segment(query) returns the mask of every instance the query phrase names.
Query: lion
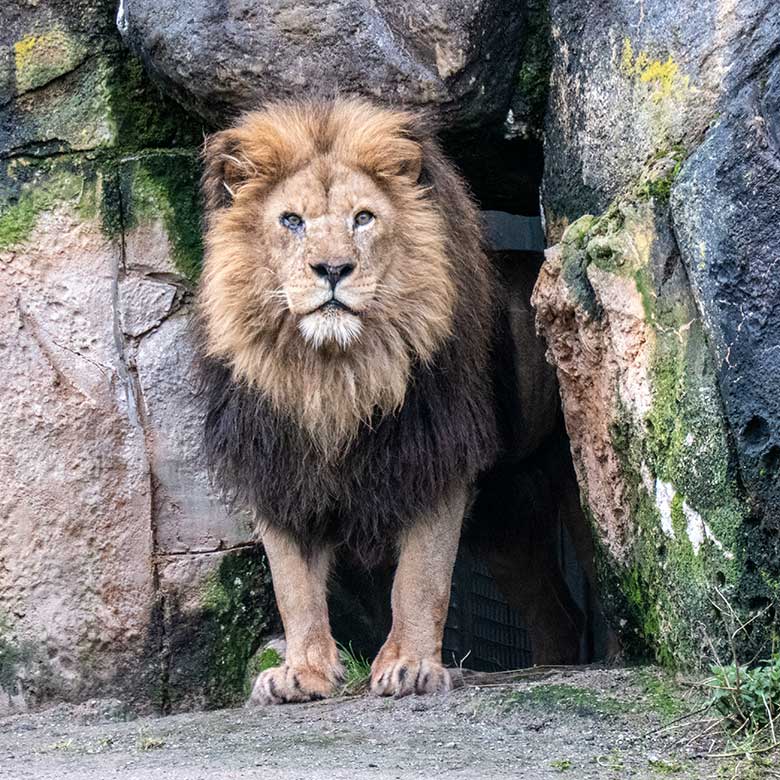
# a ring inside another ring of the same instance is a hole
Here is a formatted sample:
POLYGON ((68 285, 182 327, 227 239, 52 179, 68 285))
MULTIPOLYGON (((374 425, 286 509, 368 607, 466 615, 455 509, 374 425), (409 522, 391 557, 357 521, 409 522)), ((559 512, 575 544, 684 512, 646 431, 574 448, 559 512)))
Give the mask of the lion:
POLYGON ((197 304, 206 404, 205 443, 214 479, 236 500, 254 512, 271 571, 287 646, 284 664, 259 674, 249 704, 297 702, 332 696, 344 673, 330 628, 327 601, 329 573, 336 553, 350 554, 367 567, 392 557, 397 563, 391 594, 392 627, 371 668, 370 691, 381 696, 448 691, 453 682, 440 657, 455 556, 477 476, 495 461, 498 445, 490 367, 496 281, 483 245, 480 216, 464 182, 438 146, 433 130, 422 116, 355 97, 327 101, 279 102, 243 116, 231 127, 208 137, 204 149, 205 254, 197 304))

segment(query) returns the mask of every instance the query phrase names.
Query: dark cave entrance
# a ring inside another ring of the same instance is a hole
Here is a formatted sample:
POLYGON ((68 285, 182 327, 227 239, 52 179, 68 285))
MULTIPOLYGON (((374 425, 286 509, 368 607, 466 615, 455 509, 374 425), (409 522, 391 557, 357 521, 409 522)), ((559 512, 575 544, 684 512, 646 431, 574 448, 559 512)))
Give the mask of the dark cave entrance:
MULTIPOLYGON (((554 372, 544 359, 544 344, 536 335, 530 297, 543 257, 544 240, 539 197, 543 166, 542 141, 533 138, 507 138, 502 127, 471 138, 443 138, 444 145, 468 181, 485 217, 486 231, 503 284, 508 318, 497 349, 498 403, 506 455, 480 480, 478 494, 466 526, 454 572, 450 608, 444 636, 444 664, 482 671, 497 671, 541 664, 590 663, 610 655, 610 634, 596 599, 591 535, 581 508, 554 372)), ((343 564, 337 571, 331 601, 331 618, 336 638, 367 657, 373 657, 386 636, 391 618, 389 599, 392 571, 365 574, 343 564)))

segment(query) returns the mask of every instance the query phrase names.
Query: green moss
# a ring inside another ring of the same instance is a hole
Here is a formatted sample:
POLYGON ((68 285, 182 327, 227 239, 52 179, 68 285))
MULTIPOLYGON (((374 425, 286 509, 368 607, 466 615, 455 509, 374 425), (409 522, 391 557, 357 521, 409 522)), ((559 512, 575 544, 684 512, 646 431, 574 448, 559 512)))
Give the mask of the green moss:
POLYGON ((641 176, 636 189, 636 196, 645 200, 654 200, 663 206, 669 202, 672 187, 683 166, 686 156, 686 151, 683 146, 677 145, 669 149, 665 148, 659 148, 641 176))
POLYGON ((140 61, 135 57, 124 52, 118 57, 111 60, 111 66, 106 76, 107 104, 110 120, 114 129, 115 145, 124 152, 155 147, 198 147, 202 142, 204 130, 200 121, 187 114, 177 103, 163 93, 147 76, 140 61))
POLYGON ((648 759, 648 766, 655 771, 656 775, 665 776, 677 774, 683 771, 684 767, 678 762, 670 762, 660 759, 648 759))
POLYGON ((657 178, 646 182, 643 189, 643 195, 648 198, 652 198, 663 203, 668 203, 671 195, 672 186, 682 167, 682 160, 677 160, 668 172, 657 178))
POLYGON ((600 318, 602 314, 601 306, 596 300, 594 291, 586 272, 590 260, 586 251, 588 239, 595 219, 589 215, 585 215, 570 225, 565 231, 561 240, 561 251, 562 273, 567 286, 573 294, 581 307, 594 319, 600 318))
POLYGON ((277 667, 283 663, 283 659, 279 652, 273 648, 267 647, 262 652, 259 657, 259 661, 257 667, 257 672, 259 673, 268 669, 277 667))
POLYGON ((688 712, 691 708, 684 698, 685 692, 675 683, 673 678, 667 673, 654 668, 639 667, 634 669, 632 674, 635 683, 642 691, 644 699, 649 703, 653 710, 659 714, 666 723, 688 712))
POLYGON ((8 205, 0 210, 0 249, 4 249, 23 242, 29 237, 36 223, 39 212, 41 208, 34 197, 22 197, 17 203, 8 205))
POLYGON ((272 647, 262 647, 249 659, 244 676, 243 698, 247 699, 251 693, 253 685, 258 675, 262 672, 281 665, 284 660, 278 651, 272 647))
POLYGON ((12 634, 7 616, 0 612, 0 689, 10 694, 15 691, 20 666, 29 661, 33 654, 32 647, 29 643, 17 641, 12 634))
POLYGON ((6 164, 0 174, 3 184, 0 194, 0 249, 8 249, 29 239, 41 213, 48 211, 59 205, 68 203, 85 219, 93 217, 96 211, 96 178, 93 166, 78 159, 62 159, 51 161, 32 161, 17 159, 6 164))
MULTIPOLYGON (((732 593, 745 584, 746 527, 751 511, 743 493, 719 395, 714 363, 695 305, 682 274, 667 282, 671 237, 666 206, 637 189, 613 203, 601 217, 578 220, 567 231, 561 242, 562 276, 581 309, 594 320, 605 316, 591 286, 594 270, 632 280, 640 299, 647 334, 645 349, 650 361, 646 381, 651 405, 640 414, 635 400, 617 397, 610 432, 623 483, 621 503, 628 507, 626 552, 619 562, 606 547, 596 544, 602 559, 598 567, 611 613, 621 618, 621 633, 629 654, 640 657, 649 651, 656 660, 671 666, 701 664, 702 628, 726 638, 710 603, 716 581, 732 593)), ((682 157, 678 151, 676 157, 663 154, 648 165, 655 170, 674 171, 682 157)), ((751 592, 765 598, 762 584, 752 584, 751 592)), ((746 617, 749 600, 738 607, 746 617)))
MULTIPOLYGON (((204 582, 201 599, 204 633, 210 644, 206 686, 210 706, 224 706, 239 703, 245 696, 248 663, 262 642, 263 635, 273 626, 276 620, 270 574, 265 557, 259 549, 249 548, 225 556, 216 572, 204 582)), ((267 656, 264 662, 270 662, 271 658, 267 656)))
POLYGON ((526 33, 522 41, 517 80, 518 90, 525 103, 528 118, 531 125, 539 132, 543 125, 549 89, 550 74, 552 66, 550 20, 547 0, 537 0, 528 4, 526 23, 526 33))
POLYGON ((571 710, 582 716, 598 716, 619 714, 630 711, 630 704, 616 698, 589 688, 582 688, 566 684, 537 685, 536 686, 514 691, 504 698, 501 706, 506 711, 522 707, 539 707, 546 710, 557 709, 571 710))
POLYGON ((178 152, 153 152, 139 157, 122 166, 120 189, 124 229, 128 230, 144 221, 162 219, 169 237, 172 257, 179 273, 195 282, 200 272, 203 251, 201 218, 202 214, 199 190, 200 167, 198 155, 193 150, 178 152))

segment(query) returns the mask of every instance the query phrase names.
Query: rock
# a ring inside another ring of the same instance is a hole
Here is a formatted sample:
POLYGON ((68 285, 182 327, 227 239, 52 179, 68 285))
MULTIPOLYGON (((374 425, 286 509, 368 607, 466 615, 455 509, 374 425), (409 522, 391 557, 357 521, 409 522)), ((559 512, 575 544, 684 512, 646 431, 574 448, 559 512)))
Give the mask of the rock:
POLYGON ((726 7, 712 0, 695 4, 618 1, 606 9, 600 4, 555 0, 550 5, 553 50, 549 105, 545 121, 545 168, 542 197, 548 240, 562 240, 544 266, 537 286, 538 324, 549 340, 549 357, 557 367, 565 416, 582 495, 600 543, 603 592, 611 602, 614 624, 652 647, 661 660, 688 665, 701 658, 699 625, 712 639, 726 634, 717 613, 706 614, 701 604, 728 600, 743 620, 756 617, 748 643, 761 653, 772 629, 762 609, 776 601, 780 558, 776 520, 780 506, 780 410, 775 390, 780 380, 780 284, 777 280, 780 94, 777 48, 780 37, 780 7, 768 0, 755 0, 726 7))
POLYGON ((780 61, 775 60, 767 79, 751 82, 723 115, 685 165, 672 190, 672 208, 675 231, 691 283, 716 358, 722 395, 739 454, 741 475, 755 501, 758 512, 771 527, 780 528, 780 400, 777 389, 780 384, 780 190, 780 61))
MULTIPOLYGON (((642 654, 648 647, 664 662, 694 667, 705 662, 701 649, 708 636, 717 645, 726 641, 721 618, 711 607, 712 583, 717 583, 742 619, 756 615, 756 607, 776 597, 777 559, 758 558, 754 552, 764 542, 751 521, 751 506, 741 484, 718 387, 718 375, 668 220, 668 208, 647 197, 618 199, 601 218, 583 217, 568 228, 559 246, 549 250, 534 293, 538 325, 549 344, 549 358, 557 368, 566 423, 584 503, 596 532, 602 593, 627 649, 642 654), (746 576, 746 569, 761 570, 757 576, 746 576)), ((752 640, 759 646, 771 633, 771 618, 755 622, 752 640)))
POLYGON ((203 420, 198 404, 193 365, 194 350, 188 328, 189 310, 185 309, 165 322, 154 332, 147 335, 138 346, 134 361, 137 369, 140 389, 147 411, 145 419, 148 451, 156 486, 155 499, 156 548, 160 553, 213 551, 238 546, 254 538, 252 518, 245 513, 230 513, 210 485, 202 455, 201 442, 203 420))
MULTIPOLYGON (((51 697, 82 698, 102 689, 123 687, 124 696, 148 698, 148 671, 143 662, 153 610, 152 539, 150 528, 151 494, 143 431, 136 410, 135 392, 120 344, 115 340, 113 298, 121 245, 103 234, 99 220, 79 215, 75 198, 40 215, 25 240, 0 250, 0 348, 4 369, 0 400, 3 410, 3 441, 0 462, 0 614, 6 615, 9 638, 26 648, 13 675, 26 707, 51 697)), ((56 175, 47 183, 56 190, 56 175)))
POLYGON ((140 336, 156 328, 171 311, 176 294, 176 288, 172 285, 144 279, 131 278, 123 280, 119 283, 119 291, 121 326, 125 335, 136 337, 140 336))
POLYGON ((139 60, 127 56, 113 25, 114 3, 110 0, 65 0, 57 3, 14 3, 3 9, 3 24, 0 32, 0 156, 29 153, 44 155, 67 151, 83 151, 121 147, 128 150, 158 145, 197 145, 202 137, 201 128, 146 79, 139 60))
POLYGON ((544 210, 552 241, 557 240, 567 224, 585 214, 600 214, 618 194, 635 183, 648 159, 681 148, 689 151, 697 144, 715 118, 749 80, 753 80, 772 58, 780 30, 780 7, 772 0, 751 0, 726 7, 717 0, 703 0, 694 5, 671 2, 618 0, 606 10, 600 2, 550 1, 553 59, 549 101, 545 124, 545 168, 543 188, 544 210))
MULTIPOLYGON (((0 344, 5 370, 0 396, 4 426, 0 456, 0 711, 19 710, 56 701, 79 701, 91 696, 118 697, 144 711, 196 699, 171 694, 166 661, 177 627, 167 619, 162 556, 170 553, 185 568, 191 552, 245 547, 252 540, 252 525, 226 508, 210 490, 198 452, 200 429, 190 369, 191 345, 185 334, 201 252, 198 147, 202 129, 149 82, 138 60, 127 56, 113 25, 113 3, 67 0, 57 4, 17 4, 2 14, 0 73, 4 99, 0 107, 0 344)), ((193 622, 176 654, 176 662, 187 666, 187 655, 209 667, 220 645, 200 639, 193 622)), ((239 661, 254 648, 238 648, 239 627, 259 625, 247 608, 235 614, 232 649, 239 661)), ((193 568, 188 597, 198 599, 207 570, 193 568)), ((214 674, 207 700, 229 700, 214 674)))
POLYGON ((217 7, 205 0, 151 2, 147 0, 123 0, 116 22, 130 48, 142 57, 156 79, 184 104, 218 127, 239 111, 249 109, 268 99, 351 92, 378 96, 396 103, 442 109, 445 127, 471 128, 504 118, 513 89, 524 23, 524 9, 506 0, 439 0, 424 7, 398 0, 377 5, 356 0, 342 0, 326 4, 310 1, 293 4, 276 0, 261 3, 244 0, 217 7))
POLYGON ((270 572, 264 555, 259 547, 249 546, 238 550, 208 554, 164 556, 159 571, 165 645, 164 667, 167 681, 166 692, 169 706, 177 710, 197 706, 221 707, 242 705, 250 691, 247 669, 253 655, 264 643, 263 637, 280 629, 274 600, 270 572))

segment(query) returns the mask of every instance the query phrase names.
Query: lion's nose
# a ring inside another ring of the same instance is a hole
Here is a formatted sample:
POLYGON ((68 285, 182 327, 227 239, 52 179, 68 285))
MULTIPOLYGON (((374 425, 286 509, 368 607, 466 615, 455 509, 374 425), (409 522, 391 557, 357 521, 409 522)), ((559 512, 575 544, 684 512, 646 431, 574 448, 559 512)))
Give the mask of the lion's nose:
POLYGON ((355 267, 355 264, 351 262, 333 263, 323 262, 324 263, 311 264, 311 268, 318 277, 327 279, 330 284, 332 290, 335 290, 337 284, 344 278, 351 274, 355 267))

